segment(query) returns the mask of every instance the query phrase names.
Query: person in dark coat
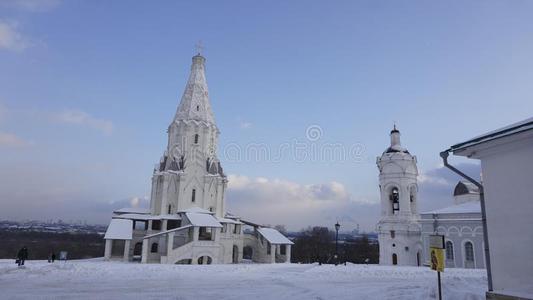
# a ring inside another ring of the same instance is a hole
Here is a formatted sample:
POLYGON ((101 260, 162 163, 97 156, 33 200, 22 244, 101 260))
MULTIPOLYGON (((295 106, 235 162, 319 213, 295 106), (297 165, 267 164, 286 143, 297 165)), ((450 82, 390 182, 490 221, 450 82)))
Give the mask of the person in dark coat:
POLYGON ((24 246, 19 250, 17 255, 18 263, 19 266, 24 265, 25 261, 28 257, 28 251, 26 247, 24 246))
POLYGON ((53 264, 56 258, 56 256, 55 252, 52 252, 51 258, 52 262, 53 264))

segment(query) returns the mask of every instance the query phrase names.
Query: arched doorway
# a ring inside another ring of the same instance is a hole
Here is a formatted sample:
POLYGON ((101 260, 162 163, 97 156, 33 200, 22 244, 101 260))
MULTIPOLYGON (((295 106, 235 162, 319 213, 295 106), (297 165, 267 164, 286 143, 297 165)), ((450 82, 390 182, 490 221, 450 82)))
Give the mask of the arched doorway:
POLYGON ((135 244, 133 254, 134 256, 138 256, 142 255, 142 242, 139 242, 135 244))
POLYGON ((417 252, 417 257, 416 255, 417 259, 417 266, 418 266, 422 265, 420 263, 420 252, 417 252))
POLYGON ((235 245, 233 246, 232 261, 235 265, 236 264, 239 262, 239 250, 237 245, 235 245))
POLYGON ((393 255, 392 253, 392 263, 393 265, 397 265, 398 261, 397 256, 398 255, 394 253, 393 255))
POLYGON ((252 260, 253 256, 253 248, 250 246, 245 246, 243 249, 243 259, 250 260, 252 260))
POLYGON ((208 264, 208 265, 212 263, 212 258, 208 256, 202 256, 198 258, 197 263, 200 265, 204 264, 208 264))

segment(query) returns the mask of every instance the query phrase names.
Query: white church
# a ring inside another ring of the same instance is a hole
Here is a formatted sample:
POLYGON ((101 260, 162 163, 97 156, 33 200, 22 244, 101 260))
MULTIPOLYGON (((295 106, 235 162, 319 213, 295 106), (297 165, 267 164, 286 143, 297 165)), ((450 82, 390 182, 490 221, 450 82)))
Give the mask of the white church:
POLYGON ((466 182, 460 182, 456 185, 453 195, 453 205, 437 210, 419 213, 418 208, 417 158, 401 145, 399 130, 395 127, 390 133, 390 145, 377 160, 377 164, 379 171, 379 184, 381 200, 381 218, 377 226, 379 245, 379 263, 385 265, 423 266, 429 262, 429 235, 436 234, 441 234, 445 236, 445 248, 446 267, 473 268, 485 268, 483 237, 483 231, 479 198, 479 192, 475 186, 466 182))
POLYGON ((262 226, 242 219, 227 212, 225 205, 225 193, 228 181, 217 155, 217 148, 219 132, 210 104, 205 72, 205 58, 199 54, 192 58, 191 72, 175 116, 168 128, 168 146, 153 172, 150 209, 126 208, 115 211, 105 236, 105 260, 117 259, 147 263, 182 264, 214 264, 237 263, 247 260, 262 263, 290 262, 292 242, 275 229, 262 226))

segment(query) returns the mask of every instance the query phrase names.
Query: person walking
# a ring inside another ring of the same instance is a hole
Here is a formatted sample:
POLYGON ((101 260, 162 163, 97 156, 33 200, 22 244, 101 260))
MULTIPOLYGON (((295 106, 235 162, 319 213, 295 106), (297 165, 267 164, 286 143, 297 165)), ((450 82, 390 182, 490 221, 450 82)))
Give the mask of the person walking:
POLYGON ((52 262, 53 264, 56 258, 56 256, 55 252, 52 252, 51 258, 52 262))
POLYGON ((24 246, 18 251, 17 256, 18 262, 18 266, 23 266, 25 262, 25 261, 28 257, 28 249, 24 246))

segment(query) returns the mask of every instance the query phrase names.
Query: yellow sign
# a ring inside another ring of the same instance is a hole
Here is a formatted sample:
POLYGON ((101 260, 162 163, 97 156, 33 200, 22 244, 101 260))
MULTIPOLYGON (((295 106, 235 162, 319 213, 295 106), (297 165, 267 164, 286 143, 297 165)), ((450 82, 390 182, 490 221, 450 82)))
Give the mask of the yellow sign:
POLYGON ((430 265, 431 269, 436 271, 443 272, 445 263, 444 258, 444 249, 435 248, 431 247, 433 248, 430 248, 430 265))

